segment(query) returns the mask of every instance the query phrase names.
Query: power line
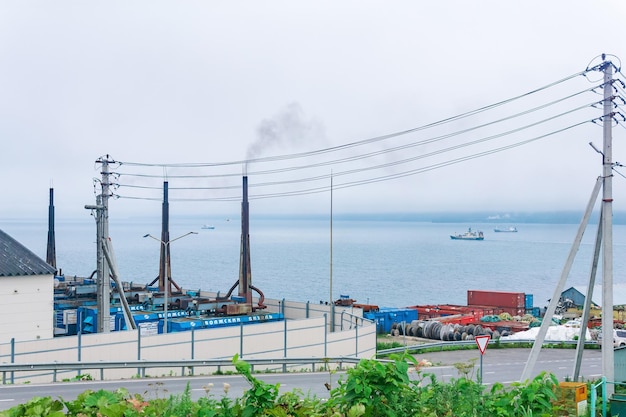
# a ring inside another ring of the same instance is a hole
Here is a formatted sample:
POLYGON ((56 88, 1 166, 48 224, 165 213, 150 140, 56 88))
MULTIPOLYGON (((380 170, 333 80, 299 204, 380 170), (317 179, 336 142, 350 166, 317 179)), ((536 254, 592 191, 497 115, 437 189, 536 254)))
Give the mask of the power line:
MULTIPOLYGON (((541 135, 511 144, 465 156, 460 157, 427 166, 392 174, 385 175, 362 180, 357 180, 334 185, 334 189, 350 188, 362 185, 391 180, 430 171, 459 163, 512 149, 521 146, 567 131, 588 123, 592 120, 586 120, 575 124, 541 135)), ((299 190, 274 193, 249 195, 249 200, 313 194, 329 191, 329 186, 325 185, 319 187, 315 187, 299 190)), ((226 197, 204 198, 197 198, 193 199, 187 198, 180 199, 176 198, 170 198, 171 201, 238 201, 242 197, 238 194, 226 197)), ((153 200, 161 201, 156 198, 146 198, 131 196, 117 195, 121 198, 127 198, 153 200)), ((180 190, 207 190, 207 188, 188 188, 184 187, 180 190)), ((317 177, 316 180, 325 179, 329 178, 330 174, 317 177)), ((348 174, 340 172, 338 173, 333 172, 333 177, 335 177, 348 174)), ((269 184, 249 184, 253 188, 269 184)), ((212 188, 215 189, 227 189, 240 188, 232 186, 224 188, 212 188)), ((140 187, 142 188, 161 189, 158 187, 140 187)), ((284 185, 289 182, 282 182, 271 185, 279 184, 284 185)), ((173 187, 167 187, 170 191, 177 188, 173 187)))
MULTIPOLYGON (((235 195, 220 195, 221 193, 240 189, 240 185, 231 183, 229 179, 241 177, 242 173, 229 171, 228 167, 241 165, 271 163, 271 168, 245 172, 252 177, 275 175, 276 179, 248 183, 251 189, 283 187, 282 191, 251 194, 250 199, 272 198, 320 193, 329 191, 329 185, 317 186, 313 184, 328 180, 330 173, 309 173, 295 178, 290 172, 305 172, 330 166, 344 166, 339 169, 333 168, 333 178, 345 178, 345 182, 334 185, 335 189, 348 188, 410 176, 511 149, 546 138, 597 120, 571 121, 564 127, 551 127, 551 132, 520 139, 513 136, 529 130, 553 123, 601 103, 597 100, 580 104, 517 126, 507 127, 500 132, 484 134, 472 140, 466 139, 468 135, 483 129, 492 129, 500 124, 509 123, 561 106, 588 93, 593 92, 602 85, 596 85, 529 108, 485 122, 443 133, 434 132, 427 137, 402 143, 395 141, 382 149, 365 150, 355 155, 341 155, 345 150, 379 143, 436 128, 443 129, 452 124, 537 94, 595 69, 594 67, 518 96, 434 122, 413 128, 332 147, 310 151, 228 162, 159 164, 128 162, 119 162, 121 172, 117 172, 120 180, 120 189, 150 192, 163 188, 153 180, 164 179, 177 182, 167 188, 172 192, 200 191, 214 193, 211 197, 187 198, 170 195, 171 201, 238 201, 241 197, 238 191, 235 195), (466 155, 453 155, 461 150, 484 145, 503 138, 512 138, 515 142, 486 149, 480 149, 466 155), (408 150, 423 146, 432 146, 456 138, 463 139, 426 152, 407 154, 408 150), (413 162, 448 155, 446 159, 419 167, 409 166, 413 162), (375 158, 389 158, 395 154, 402 156, 391 161, 382 161, 356 165, 360 162, 375 158), (379 174, 382 170, 405 165, 399 172, 379 174), (133 171, 161 168, 163 175, 133 171), (304 164, 295 164, 296 160, 305 157, 312 160, 304 164), (168 169, 179 169, 184 171, 168 175, 168 169), (328 154, 334 155, 328 159, 314 160, 328 154), (279 162, 295 162, 282 166, 275 166, 279 162), (187 184, 191 180, 196 184, 187 184), (210 180, 209 184, 201 183, 210 180)), ((134 193, 126 195, 122 192, 115 195, 119 198, 160 201, 160 197, 144 196, 134 193)))
MULTIPOLYGON (((273 174, 290 171, 334 165, 347 162, 353 162, 359 160, 407 149, 413 147, 432 143, 464 134, 487 127, 491 126, 542 110, 591 91, 594 87, 592 87, 539 106, 508 116, 486 123, 442 135, 427 138, 419 141, 353 156, 330 160, 313 164, 301 165, 268 170, 248 171, 248 175, 258 175, 273 174)), ((223 173, 225 174, 181 175, 168 175, 168 178, 191 179, 203 178, 240 177, 241 173, 223 173)), ((162 178, 161 175, 136 174, 128 172, 119 172, 119 176, 130 176, 143 177, 162 178)), ((592 102, 575 108, 571 112, 583 109, 596 103, 592 102)), ((554 118, 548 118, 537 123, 542 123, 554 118)), ((288 159, 289 155, 283 155, 281 159, 288 159)), ((361 142, 366 142, 371 139, 367 139, 361 142)), ((526 127, 535 125, 533 124, 526 127)))
POLYGON ((341 145, 312 151, 282 155, 225 162, 205 163, 165 163, 161 164, 130 162, 131 161, 120 162, 120 165, 148 167, 168 167, 172 168, 177 167, 185 167, 189 168, 194 167, 212 167, 232 165, 239 165, 262 162, 268 162, 277 161, 285 159, 294 159, 318 155, 372 143, 412 133, 469 117, 504 105, 541 92, 572 79, 582 75, 590 70, 587 69, 528 92, 499 102, 466 112, 431 123, 397 132, 370 138, 359 141, 341 145))

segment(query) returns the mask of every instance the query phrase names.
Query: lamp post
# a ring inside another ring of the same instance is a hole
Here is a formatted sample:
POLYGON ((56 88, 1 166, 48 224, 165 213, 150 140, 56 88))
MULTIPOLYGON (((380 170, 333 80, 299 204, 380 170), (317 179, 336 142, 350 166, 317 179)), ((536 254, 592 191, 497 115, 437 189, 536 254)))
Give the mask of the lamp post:
POLYGON ((161 243, 164 246, 165 262, 164 272, 165 276, 164 301, 164 333, 169 333, 168 320, 168 303, 170 283, 169 274, 169 261, 168 252, 169 246, 172 242, 182 238, 191 234, 197 234, 199 233, 191 231, 174 239, 171 239, 166 242, 162 241, 161 239, 157 238, 150 234, 147 234, 142 237, 146 238, 149 237, 161 243))

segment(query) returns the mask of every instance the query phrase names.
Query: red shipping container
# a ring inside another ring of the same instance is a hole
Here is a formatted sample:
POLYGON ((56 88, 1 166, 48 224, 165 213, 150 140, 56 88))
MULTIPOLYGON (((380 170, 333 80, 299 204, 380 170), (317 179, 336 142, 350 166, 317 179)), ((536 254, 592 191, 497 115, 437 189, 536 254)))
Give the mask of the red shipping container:
POLYGON ((467 296, 468 302, 468 306, 476 305, 517 308, 525 309, 525 294, 526 293, 493 291, 468 290, 467 296))

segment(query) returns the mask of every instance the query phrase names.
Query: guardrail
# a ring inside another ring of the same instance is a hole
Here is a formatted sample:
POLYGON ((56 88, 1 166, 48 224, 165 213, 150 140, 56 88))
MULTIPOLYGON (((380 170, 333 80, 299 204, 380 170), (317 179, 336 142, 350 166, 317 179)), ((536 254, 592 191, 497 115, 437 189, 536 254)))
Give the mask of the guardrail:
MULTIPOLYGON (((57 382, 57 377, 59 372, 77 371, 79 376, 81 371, 88 370, 100 370, 100 380, 104 380, 104 369, 137 369, 137 375, 145 378, 147 369, 164 368, 181 368, 181 375, 185 375, 185 370, 189 370, 189 375, 194 375, 195 368, 202 367, 213 367, 219 370, 223 367, 235 368, 231 359, 192 359, 188 360, 173 360, 161 361, 139 360, 133 361, 61 362, 39 363, 0 363, 0 371, 2 375, 2 384, 7 384, 7 373, 10 385, 14 383, 14 372, 51 371, 53 382, 57 382)), ((357 364, 362 359, 355 357, 308 357, 306 358, 242 359, 251 365, 253 372, 255 366, 265 366, 276 365, 282 367, 282 372, 287 372, 287 366, 302 365, 310 366, 311 370, 315 371, 318 365, 326 366, 333 363, 338 365, 338 369, 342 370, 344 364, 357 364)), ((476 344, 475 340, 467 340, 463 341, 451 341, 427 343, 416 345, 410 345, 377 351, 377 355, 385 355, 403 352, 418 352, 422 350, 439 348, 443 351, 445 347, 458 346, 470 346, 476 344)), ((534 343, 532 339, 526 340, 490 340, 490 344, 503 344, 534 343)), ((578 341, 544 341, 544 345, 559 344, 570 344, 575 345, 578 341)), ((586 345, 598 345, 597 341, 586 341, 586 345)))
MULTIPOLYGON (((454 346, 476 346, 476 340, 465 340, 463 341, 445 341, 429 343, 425 343, 416 345, 408 345, 400 347, 386 349, 377 351, 377 355, 386 355, 394 353, 407 352, 418 352, 422 350, 439 348, 442 350, 447 347, 454 346)), ((505 340, 499 339, 495 340, 491 339, 488 345, 507 344, 534 343, 535 339, 517 339, 505 340)), ((572 345, 576 345, 579 341, 573 340, 557 341, 545 340, 542 345, 557 345, 561 344, 572 345)), ((600 345, 598 341, 585 341, 585 346, 598 346, 600 345)))
MULTIPOLYGON (((190 370, 192 376, 196 367, 231 367, 235 368, 232 360, 223 359, 207 360, 184 360, 152 361, 146 360, 111 362, 100 361, 96 362, 54 362, 48 363, 0 364, 0 371, 2 375, 2 385, 7 384, 7 373, 9 373, 10 384, 14 383, 13 372, 52 371, 53 382, 57 382, 57 372, 77 371, 79 375, 81 370, 100 370, 100 380, 104 380, 104 369, 130 369, 137 368, 137 374, 144 378, 146 374, 146 369, 155 368, 175 368, 180 367, 182 370, 181 375, 185 375, 185 369, 190 370)), ((282 365, 282 371, 286 372, 287 365, 310 365, 314 372, 317 364, 326 366, 332 363, 337 363, 339 371, 343 369, 343 364, 357 364, 361 359, 354 357, 340 357, 318 358, 306 358, 249 359, 242 359, 251 365, 253 372, 255 366, 282 365)))

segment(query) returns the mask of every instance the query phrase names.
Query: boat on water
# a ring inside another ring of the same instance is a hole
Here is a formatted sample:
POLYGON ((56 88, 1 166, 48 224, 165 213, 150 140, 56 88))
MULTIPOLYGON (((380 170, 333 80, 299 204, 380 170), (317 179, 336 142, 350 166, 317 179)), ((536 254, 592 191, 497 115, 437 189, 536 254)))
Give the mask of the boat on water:
POLYGON ((469 230, 464 233, 459 233, 451 235, 449 236, 453 240, 484 240, 484 236, 482 231, 474 231, 470 228, 467 229, 469 230))
POLYGON ((206 224, 201 227, 203 229, 207 229, 211 230, 215 229, 215 226, 210 225, 206 225, 206 224))
POLYGON ((517 228, 515 227, 507 227, 503 228, 499 227, 495 227, 497 228, 494 228, 494 232, 518 232, 517 228))

